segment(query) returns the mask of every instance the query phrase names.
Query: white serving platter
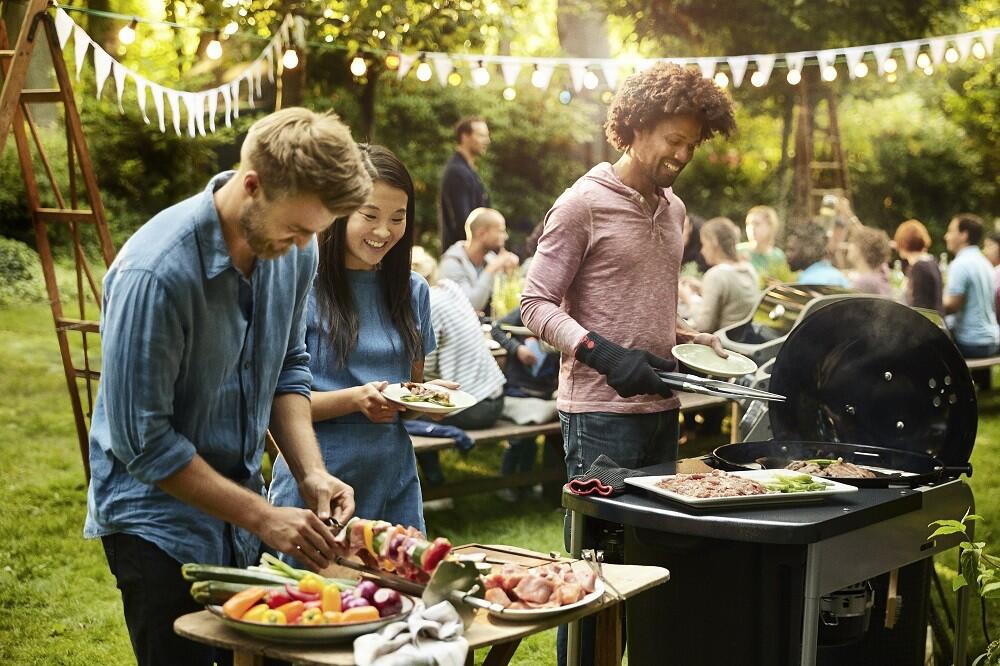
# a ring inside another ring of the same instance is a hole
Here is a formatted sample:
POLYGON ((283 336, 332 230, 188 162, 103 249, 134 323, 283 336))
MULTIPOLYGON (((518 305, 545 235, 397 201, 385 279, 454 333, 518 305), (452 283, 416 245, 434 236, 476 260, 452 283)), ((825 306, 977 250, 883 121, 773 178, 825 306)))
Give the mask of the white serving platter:
POLYGON ((605 590, 603 582, 597 577, 594 581, 594 591, 586 595, 577 602, 557 607, 520 610, 505 609, 501 611, 487 610, 488 614, 499 619, 513 621, 527 621, 545 618, 589 605, 601 599, 605 590))
MULTIPOLYGON (((814 481, 825 483, 828 487, 823 490, 795 493, 773 493, 758 495, 700 498, 681 494, 667 489, 661 488, 656 485, 660 480, 673 478, 677 475, 659 475, 626 478, 625 483, 673 501, 696 507, 735 507, 753 505, 798 503, 819 500, 829 497, 858 491, 857 487, 820 477, 813 476, 814 481)), ((730 472, 732 476, 748 478, 764 484, 778 476, 803 476, 800 472, 778 469, 730 472)))

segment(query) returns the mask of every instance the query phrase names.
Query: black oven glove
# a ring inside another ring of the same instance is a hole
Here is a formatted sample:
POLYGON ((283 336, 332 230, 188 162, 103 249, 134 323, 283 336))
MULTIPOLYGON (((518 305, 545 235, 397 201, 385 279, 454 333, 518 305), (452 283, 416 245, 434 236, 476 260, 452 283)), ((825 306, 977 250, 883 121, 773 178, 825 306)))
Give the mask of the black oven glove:
POLYGON ((605 339, 595 332, 590 330, 577 347, 575 357, 582 362, 606 376, 607 382, 621 397, 626 398, 638 395, 652 394, 670 397, 672 392, 657 375, 656 371, 675 371, 676 361, 661 358, 644 350, 626 348, 605 339))

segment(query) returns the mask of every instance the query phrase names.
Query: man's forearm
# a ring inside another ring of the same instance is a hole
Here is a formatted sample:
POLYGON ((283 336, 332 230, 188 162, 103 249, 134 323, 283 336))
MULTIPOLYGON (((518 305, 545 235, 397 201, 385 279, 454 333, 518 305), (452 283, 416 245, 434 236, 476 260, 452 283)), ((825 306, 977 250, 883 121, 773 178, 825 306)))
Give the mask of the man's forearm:
POLYGON ((301 483, 304 477, 311 471, 325 468, 312 425, 311 406, 309 399, 299 394, 290 394, 276 395, 271 412, 270 431, 291 472, 296 480, 301 483))
POLYGON ((259 533, 259 527, 271 506, 261 495, 252 492, 220 474, 199 455, 195 455, 191 462, 179 471, 160 481, 157 485, 167 493, 219 519, 243 528, 255 533, 259 533))

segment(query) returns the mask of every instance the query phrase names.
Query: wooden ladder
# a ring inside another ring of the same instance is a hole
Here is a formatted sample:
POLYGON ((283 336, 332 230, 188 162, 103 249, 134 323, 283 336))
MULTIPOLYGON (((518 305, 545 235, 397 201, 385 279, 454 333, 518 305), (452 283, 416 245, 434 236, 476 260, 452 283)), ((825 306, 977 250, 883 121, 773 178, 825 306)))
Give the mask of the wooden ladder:
POLYGON ((89 483, 88 422, 92 412, 98 378, 99 338, 98 314, 101 302, 100 287, 84 250, 82 233, 94 233, 105 267, 109 266, 115 256, 98 187, 68 72, 58 40, 48 0, 30 0, 14 47, 10 49, 6 26, 0 16, 0 71, 4 79, 0 94, 0 155, 4 150, 8 134, 13 133, 47 291, 69 392, 85 474, 89 483), (28 104, 54 103, 63 105, 69 167, 68 198, 64 197, 44 149, 40 133, 28 104), (63 312, 63 297, 57 280, 50 238, 50 225, 68 228, 74 254, 76 293, 66 295, 76 303, 69 306, 70 316, 63 312), (57 87, 49 89, 25 89, 28 69, 35 47, 40 41, 49 49, 57 87), (35 166, 28 138, 29 132, 39 161, 52 188, 51 207, 44 207, 35 172, 35 166), (84 197, 78 190, 77 166, 83 183, 84 197), (86 408, 81 393, 86 395, 86 408))
POLYGON ((794 192, 793 212, 798 220, 810 219, 818 212, 824 195, 829 194, 850 198, 850 185, 847 167, 839 130, 836 96, 831 86, 819 83, 816 71, 805 72, 799 88, 799 98, 796 116, 794 192), (826 125, 821 125, 817 122, 819 102, 826 100, 826 125))

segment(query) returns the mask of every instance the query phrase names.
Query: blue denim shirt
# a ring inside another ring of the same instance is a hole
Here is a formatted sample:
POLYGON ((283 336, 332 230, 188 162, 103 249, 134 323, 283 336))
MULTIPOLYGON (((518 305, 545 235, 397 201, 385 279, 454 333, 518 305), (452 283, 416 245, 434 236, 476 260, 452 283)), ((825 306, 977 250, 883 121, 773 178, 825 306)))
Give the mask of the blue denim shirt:
POLYGON ((212 193, 234 175, 230 172, 215 176, 203 192, 157 214, 125 244, 105 277, 101 322, 102 374, 90 430, 91 480, 84 536, 97 537, 122 531, 148 540, 180 562, 235 563, 243 567, 255 559, 260 546, 257 538, 165 493, 155 484, 186 467, 198 453, 218 472, 256 492, 262 492, 261 464, 266 430, 274 395, 288 393, 310 394, 311 376, 305 342, 305 305, 317 264, 316 242, 273 260, 257 260, 249 280, 234 267, 224 240, 212 193))
POLYGON ((811 265, 800 273, 797 282, 800 284, 834 286, 837 287, 850 288, 850 283, 843 273, 837 269, 827 260, 822 260, 811 265))

